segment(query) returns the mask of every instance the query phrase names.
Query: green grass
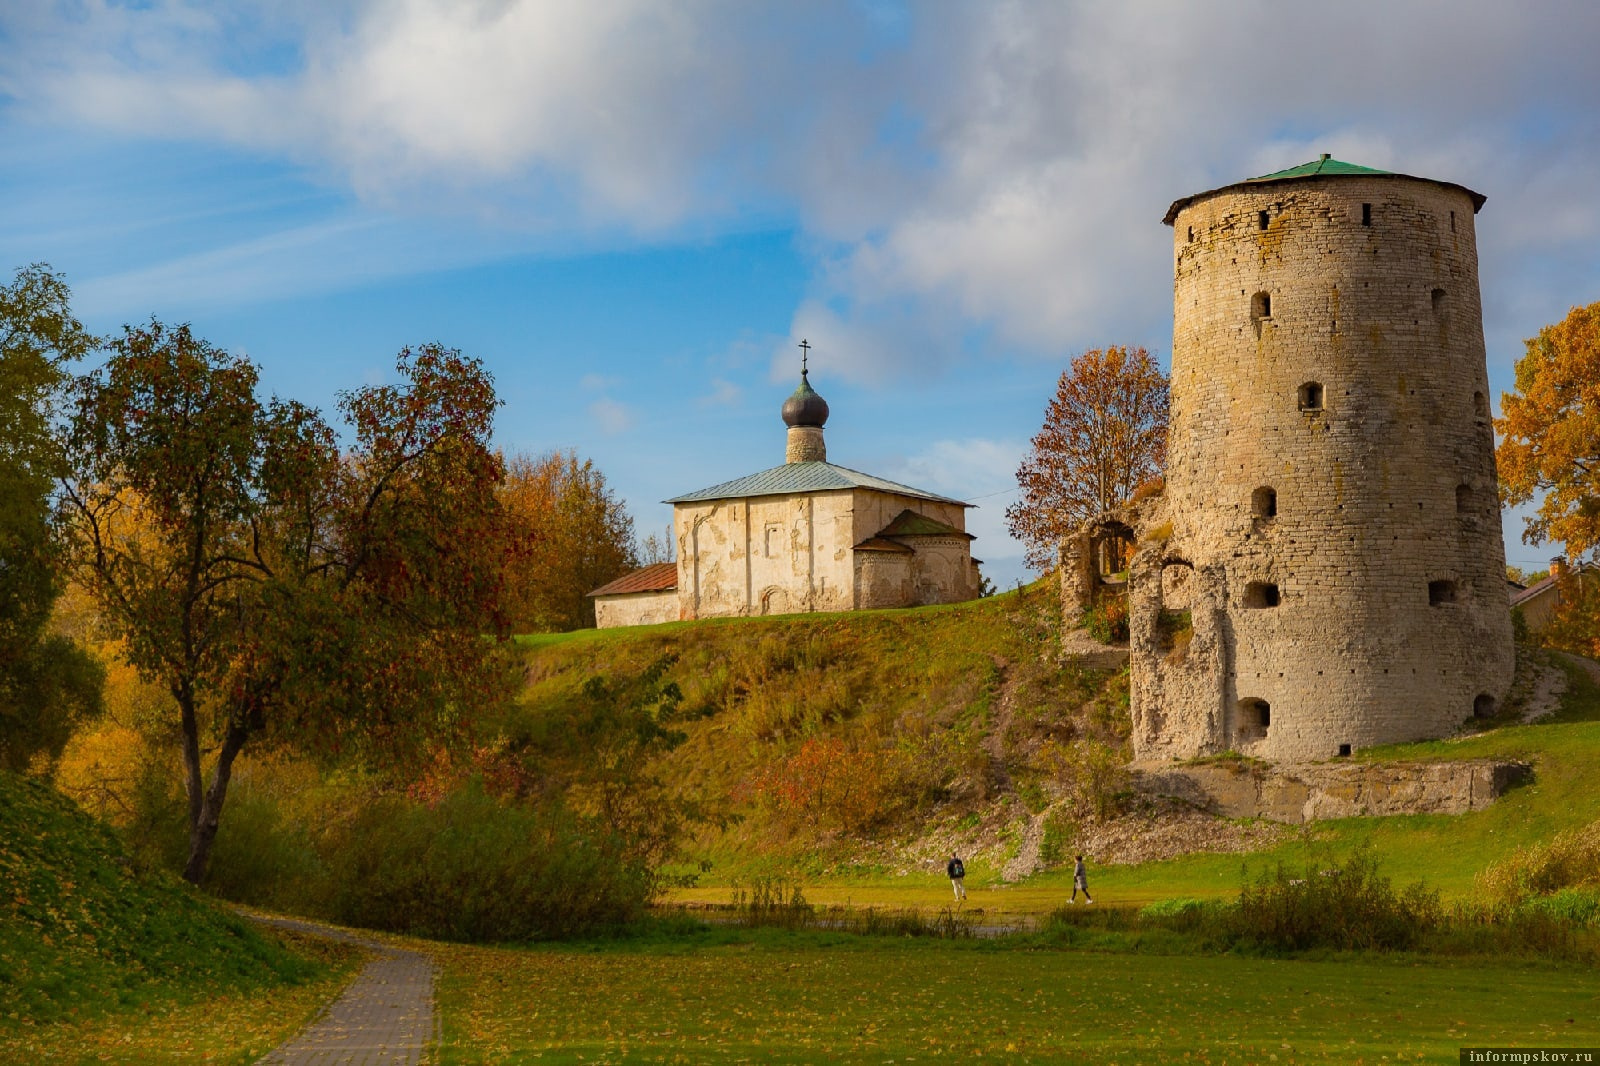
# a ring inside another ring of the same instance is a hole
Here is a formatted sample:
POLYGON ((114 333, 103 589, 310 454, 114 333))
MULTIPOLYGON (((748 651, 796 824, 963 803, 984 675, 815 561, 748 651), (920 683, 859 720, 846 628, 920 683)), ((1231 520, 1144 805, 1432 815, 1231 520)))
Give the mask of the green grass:
POLYGON ((164 873, 141 871, 131 862, 114 833, 41 782, 0 773, 0 1061, 18 1061, 57 1048, 68 1062, 80 1052, 91 1059, 102 1042, 138 1033, 113 1059, 132 1059, 137 1044, 156 1032, 171 1038, 156 1041, 238 1058, 263 1052, 287 1030, 292 1032, 353 964, 350 952, 317 946, 297 952, 164 873), (227 1017, 237 1023, 229 1033, 220 1021, 227 1017))
POLYGON ((1600 974, 1575 968, 1357 957, 1315 961, 1080 953, 979 942, 912 941, 764 931, 708 933, 698 942, 522 950, 440 947, 443 1064, 539 1062, 911 1062, 983 1056, 1014 1062, 1376 1063, 1386 1061, 1455 1062, 1461 1045, 1600 1045, 1600 974))
MULTIPOLYGON (((1298 867, 1310 860, 1333 865, 1356 848, 1368 848, 1397 886, 1420 880, 1439 889, 1446 901, 1467 900, 1478 894, 1477 877, 1484 869, 1520 848, 1545 841, 1558 833, 1600 819, 1600 782, 1595 767, 1600 748, 1600 690, 1583 670, 1564 663, 1570 686, 1559 713, 1535 723, 1507 725, 1459 738, 1370 749, 1357 756, 1367 762, 1407 762, 1491 758, 1526 760, 1534 766, 1533 782, 1513 789, 1485 810, 1459 815, 1424 815, 1334 820, 1301 827, 1278 847, 1250 854, 1198 854, 1133 866, 1091 866, 1091 884, 1098 900, 1139 906, 1160 899, 1233 897, 1247 878, 1281 861, 1298 867)), ((950 889, 940 870, 930 869, 903 876, 862 867, 832 876, 772 857, 766 872, 799 878, 809 899, 816 903, 929 908, 945 906, 950 889)), ((1018 884, 1006 884, 980 862, 968 862, 971 905, 993 914, 1040 914, 1053 909, 1071 894, 1071 866, 1048 869, 1018 884)), ((715 874, 699 888, 676 890, 670 898, 680 902, 725 902, 729 893, 725 878, 715 874)))

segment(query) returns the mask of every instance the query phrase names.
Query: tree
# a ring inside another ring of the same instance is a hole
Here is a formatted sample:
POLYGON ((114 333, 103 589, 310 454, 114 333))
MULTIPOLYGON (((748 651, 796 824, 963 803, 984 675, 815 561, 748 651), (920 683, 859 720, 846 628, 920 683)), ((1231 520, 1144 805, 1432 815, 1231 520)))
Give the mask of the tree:
POLYGON ((1011 533, 1026 544, 1026 562, 1039 570, 1054 566, 1058 543, 1083 522, 1130 499, 1138 486, 1160 475, 1165 458, 1169 401, 1168 380, 1144 348, 1111 347, 1087 350, 1072 360, 1047 408, 1044 425, 1016 473, 1023 497, 1005 511, 1011 533))
POLYGON ((1502 439, 1496 454, 1503 504, 1512 507, 1544 494, 1537 511, 1526 519, 1523 540, 1531 545, 1548 540, 1564 542, 1569 558, 1592 552, 1600 545, 1600 302, 1584 307, 1574 307, 1561 322, 1542 328, 1536 337, 1526 340, 1526 355, 1516 364, 1515 393, 1502 395, 1502 417, 1495 423, 1502 439))
POLYGON ((319 413, 293 401, 256 399, 257 368, 212 346, 183 326, 171 329, 154 321, 113 341, 106 365, 77 382, 64 508, 81 577, 140 675, 162 682, 173 697, 181 740, 189 838, 184 877, 197 884, 205 875, 235 760, 249 741, 294 744, 324 754, 380 754, 402 763, 436 737, 462 729, 464 703, 494 696, 505 676, 484 636, 505 637, 498 608, 501 576, 514 543, 495 494, 504 470, 488 445, 495 402, 491 380, 478 363, 435 345, 399 353, 400 385, 367 387, 339 396, 354 444, 343 454, 319 413))
POLYGON ((591 460, 580 460, 575 452, 556 451, 535 458, 519 455, 510 458, 501 500, 529 540, 529 550, 519 558, 508 576, 508 612, 515 630, 527 632, 565 631, 595 626, 594 602, 586 594, 637 567, 632 520, 591 460))
POLYGON ((68 363, 86 354, 96 341, 69 312, 69 288, 46 265, 36 264, 18 271, 12 285, 0 288, 0 580, 0 769, 24 770, 36 756, 58 757, 77 722, 99 712, 101 679, 96 663, 67 638, 46 632, 51 610, 60 591, 58 547, 52 523, 52 494, 63 460, 53 425, 68 363))
POLYGON ((653 531, 638 540, 635 551, 636 559, 639 566, 646 566, 675 561, 675 541, 673 524, 669 521, 663 531, 653 531))

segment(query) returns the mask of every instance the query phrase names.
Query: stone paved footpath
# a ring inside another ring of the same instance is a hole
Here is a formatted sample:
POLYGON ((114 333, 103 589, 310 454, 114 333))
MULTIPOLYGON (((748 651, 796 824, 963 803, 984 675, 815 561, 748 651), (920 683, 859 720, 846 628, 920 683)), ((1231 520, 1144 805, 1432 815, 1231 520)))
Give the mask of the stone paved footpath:
POLYGON ((358 945, 377 953, 340 997, 302 1033, 259 1060, 257 1066, 414 1066, 422 1061, 437 1035, 433 1000, 434 964, 424 955, 312 922, 274 918, 255 918, 260 922, 358 945))

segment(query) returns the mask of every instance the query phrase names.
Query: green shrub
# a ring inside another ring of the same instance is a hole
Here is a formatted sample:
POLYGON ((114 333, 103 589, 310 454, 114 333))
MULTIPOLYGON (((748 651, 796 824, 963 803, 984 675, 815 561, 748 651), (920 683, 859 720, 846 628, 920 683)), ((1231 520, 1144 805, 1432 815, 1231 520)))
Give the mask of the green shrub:
POLYGON ((504 803, 491 798, 476 780, 432 807, 391 795, 366 805, 331 841, 325 859, 332 888, 327 908, 331 918, 349 924, 455 941, 511 941, 579 935, 638 919, 655 890, 654 874, 592 820, 579 817, 559 803, 541 806, 504 803))
POLYGON ((229 900, 290 913, 302 913, 318 909, 316 895, 327 875, 306 822, 292 818, 277 798, 245 777, 236 780, 227 797, 226 814, 219 827, 205 884, 207 890, 229 900))
POLYGON ((1530 913, 1543 914, 1575 926, 1589 926, 1600 924, 1600 893, 1591 890, 1564 889, 1548 896, 1535 897, 1523 903, 1519 909, 1530 913))
POLYGON ((1242 889, 1235 917, 1239 944, 1275 951, 1301 951, 1314 948, 1346 950, 1398 950, 1411 948, 1442 923, 1444 915, 1437 893, 1416 882, 1397 893, 1386 877, 1379 876, 1376 862, 1368 853, 1357 851, 1336 868, 1318 869, 1315 863, 1298 872, 1281 863, 1242 889))

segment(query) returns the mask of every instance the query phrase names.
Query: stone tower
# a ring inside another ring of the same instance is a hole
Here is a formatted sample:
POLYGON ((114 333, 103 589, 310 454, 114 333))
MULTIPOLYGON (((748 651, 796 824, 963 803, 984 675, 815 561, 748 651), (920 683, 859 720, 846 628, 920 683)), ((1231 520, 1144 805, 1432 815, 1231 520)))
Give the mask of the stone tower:
POLYGON ((1377 744, 1448 735, 1469 718, 1492 713, 1510 685, 1513 667, 1474 232, 1482 196, 1456 184, 1357 167, 1324 157, 1309 164, 1177 200, 1163 220, 1175 229, 1174 330, 1166 488, 1137 518, 1139 542, 1129 585, 1135 750, 1140 758, 1179 758, 1230 750, 1278 760, 1320 760, 1377 744))

